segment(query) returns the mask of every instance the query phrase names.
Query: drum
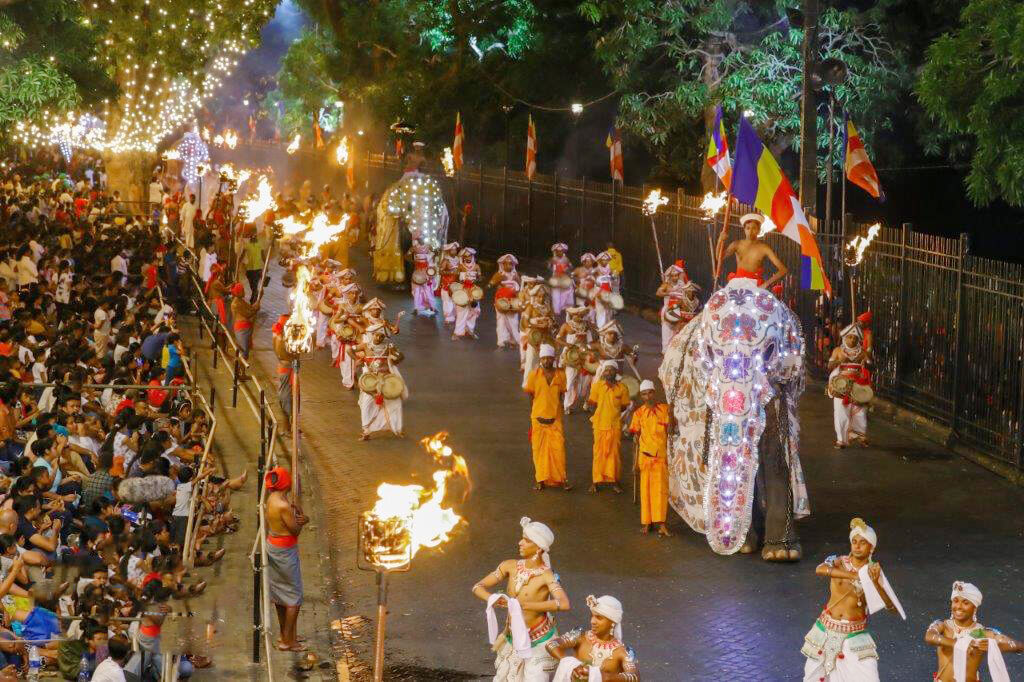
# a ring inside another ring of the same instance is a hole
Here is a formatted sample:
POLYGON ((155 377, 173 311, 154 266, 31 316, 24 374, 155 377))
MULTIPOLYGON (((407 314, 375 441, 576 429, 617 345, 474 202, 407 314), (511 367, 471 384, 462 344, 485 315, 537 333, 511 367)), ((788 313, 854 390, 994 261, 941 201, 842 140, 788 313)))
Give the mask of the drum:
POLYGON ((511 311, 512 299, 503 297, 495 299, 495 306, 498 311, 503 313, 507 313, 511 311))
POLYGON ((849 393, 850 399, 855 403, 862 405, 868 404, 873 400, 874 394, 873 389, 868 385, 854 383, 851 387, 849 393))
POLYGON ((544 333, 540 330, 536 329, 532 329, 527 333, 528 344, 535 346, 540 346, 544 339, 544 333))
POLYGON ((288 270, 283 273, 282 278, 282 285, 286 288, 291 288, 295 286, 297 281, 295 273, 290 270, 288 270))
POLYGON ((663 315, 664 321, 669 324, 676 324, 680 322, 682 318, 681 315, 681 310, 679 306, 669 306, 665 311, 663 315))
POLYGON ((640 382, 632 375, 626 375, 628 376, 623 376, 621 381, 628 391, 631 399, 635 399, 639 393, 640 382))
POLYGON ((359 378, 358 383, 360 390, 366 393, 375 394, 380 383, 380 375, 372 372, 364 372, 359 378))
POLYGON ((571 346, 566 349, 564 356, 565 361, 568 366, 579 369, 583 361, 583 352, 577 347, 571 346))
POLYGON ((624 301, 622 295, 615 293, 611 293, 608 298, 608 302, 611 307, 616 310, 622 310, 624 307, 624 301))
POLYGON ((466 306, 470 304, 470 296, 468 291, 460 286, 458 289, 454 289, 454 283, 451 294, 452 301, 459 306, 466 306))
POLYGON ((470 289, 469 294, 473 301, 478 301, 482 300, 484 296, 484 292, 482 288, 475 285, 470 289))
POLYGON ((427 277, 432 278, 436 276, 437 272, 436 268, 434 266, 430 266, 426 268, 427 277))
POLYGON ((449 286, 449 291, 453 293, 458 290, 464 289, 462 283, 457 281, 452 281, 449 286))
POLYGON ((429 278, 426 270, 422 269, 414 269, 411 277, 413 284, 420 285, 426 284, 429 278))
POLYGON ((350 340, 356 337, 356 332, 355 328, 348 324, 345 324, 340 327, 340 329, 338 333, 340 338, 344 340, 350 340))
POLYGON ((548 281, 549 284, 552 288, 563 289, 571 287, 571 280, 567 275, 552 276, 548 281))
POLYGON ((380 391, 385 399, 397 399, 401 397, 405 389, 404 381, 401 376, 393 373, 385 374, 380 384, 380 391))
POLYGON ((596 376, 600 367, 600 362, 597 356, 593 354, 588 354, 584 359, 582 368, 588 373, 596 376))
POLYGON ((853 385, 852 379, 848 376, 842 374, 838 374, 830 378, 828 385, 828 392, 831 397, 836 398, 844 398, 850 395, 851 389, 853 385))

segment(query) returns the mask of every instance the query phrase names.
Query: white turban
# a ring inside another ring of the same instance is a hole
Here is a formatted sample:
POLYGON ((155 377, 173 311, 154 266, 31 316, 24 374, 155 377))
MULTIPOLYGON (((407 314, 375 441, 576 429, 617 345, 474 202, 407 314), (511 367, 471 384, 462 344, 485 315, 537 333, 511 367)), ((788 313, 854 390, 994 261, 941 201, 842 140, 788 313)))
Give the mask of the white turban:
POLYGON ((623 608, 621 603, 617 598, 607 595, 596 598, 590 594, 586 599, 586 603, 593 613, 607 618, 614 623, 613 632, 613 636, 620 641, 622 640, 622 629, 621 624, 623 616, 623 608))
POLYGON ((555 349, 551 345, 545 344, 541 344, 539 351, 539 358, 551 357, 555 357, 555 349))
POLYGON ((654 382, 648 379, 646 379, 641 382, 639 389, 639 392, 650 391, 654 391, 655 387, 654 382))
POLYGON ((976 608, 981 606, 982 600, 982 593, 976 586, 970 583, 959 581, 953 583, 951 596, 951 600, 958 597, 966 600, 974 604, 976 608))
POLYGON ((598 374, 599 377, 603 376, 605 372, 608 368, 612 368, 616 370, 616 374, 618 375, 618 363, 614 360, 606 360, 600 363, 598 374))
POLYGON ((874 550, 877 546, 877 535, 873 528, 869 527, 861 518, 854 518, 850 523, 851 530, 848 538, 852 541, 855 537, 860 536, 870 544, 874 550))
POLYGON ((550 569, 550 548, 554 540, 554 535, 549 527, 542 523, 533 521, 528 517, 522 517, 520 522, 523 530, 523 536, 535 544, 544 551, 544 555, 543 560, 546 566, 550 569))

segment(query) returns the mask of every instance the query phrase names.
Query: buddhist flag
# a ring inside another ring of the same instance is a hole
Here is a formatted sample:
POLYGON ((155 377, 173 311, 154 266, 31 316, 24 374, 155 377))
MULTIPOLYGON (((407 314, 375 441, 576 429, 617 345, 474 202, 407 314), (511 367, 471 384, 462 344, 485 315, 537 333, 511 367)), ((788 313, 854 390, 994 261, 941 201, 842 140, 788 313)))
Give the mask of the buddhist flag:
POLYGON ((536 171, 536 160, 537 150, 536 152, 537 140, 535 126, 532 120, 532 113, 528 119, 527 143, 526 148, 525 170, 528 181, 532 181, 536 171))
POLYGON ((801 245, 801 286, 806 289, 822 290, 831 296, 831 286, 825 274, 819 249, 797 197, 790 183, 769 151, 762 143, 753 127, 745 117, 741 117, 739 131, 736 141, 736 155, 731 187, 733 195, 739 202, 752 205, 771 219, 776 231, 801 245))
POLYGON ((729 154, 729 150, 722 117, 723 113, 720 105, 716 109, 716 114, 709 141, 706 159, 707 163, 721 180, 726 189, 730 188, 732 179, 732 168, 729 154))
POLYGON ((457 112, 455 127, 454 140, 452 149, 453 157, 453 164, 456 171, 460 170, 463 166, 463 148, 464 136, 463 127, 461 123, 460 113, 457 112))
POLYGON ((621 136, 617 128, 613 127, 609 132, 606 141, 606 146, 609 150, 610 156, 610 176, 613 181, 624 182, 624 166, 622 152, 621 136))
POLYGON ((863 189, 875 198, 884 201, 885 196, 881 189, 879 180, 876 171, 867 154, 858 132, 850 120, 846 119, 845 135, 846 139, 844 159, 844 170, 849 181, 863 189))

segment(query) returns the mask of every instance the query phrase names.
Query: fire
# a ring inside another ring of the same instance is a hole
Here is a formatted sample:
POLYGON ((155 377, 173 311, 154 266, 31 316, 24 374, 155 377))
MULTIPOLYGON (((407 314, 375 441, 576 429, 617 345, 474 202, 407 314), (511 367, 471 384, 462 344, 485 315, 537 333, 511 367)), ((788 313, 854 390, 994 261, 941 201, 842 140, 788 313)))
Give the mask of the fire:
POLYGON ((445 174, 449 177, 453 177, 455 173, 455 167, 453 154, 451 147, 445 147, 441 159, 445 174))
POLYGON ((848 265, 859 265, 863 258, 865 251, 874 239, 879 233, 881 229, 880 223, 876 223, 869 227, 866 237, 857 235, 845 246, 852 254, 851 259, 847 259, 848 265))
POLYGON ((668 197, 662 196, 660 188, 651 191, 645 199, 642 208, 644 214, 650 216, 654 216, 661 206, 666 205, 669 201, 668 197))
POLYGON ((713 218, 726 204, 728 192, 724 191, 717 195, 712 192, 705 194, 702 202, 699 207, 705 214, 706 218, 713 218))
POLYGON ((210 136, 211 134, 209 128, 204 126, 201 135, 204 141, 209 142, 210 140, 210 136))
POLYGON ((301 140, 301 135, 297 133, 286 149, 288 154, 294 154, 299 148, 301 140))
POLYGON ((777 227, 775 223, 768 216, 764 216, 764 221, 762 222, 758 236, 758 238, 762 238, 771 233, 777 231, 777 227))
POLYGON ((240 208, 245 214, 248 220, 255 220, 261 216, 267 211, 277 208, 276 202, 272 195, 272 187, 267 176, 262 175, 259 180, 256 197, 247 199, 241 202, 240 208))
POLYGON ((339 143, 335 151, 335 159, 338 164, 343 166, 348 163, 350 150, 349 147, 349 142, 347 136, 344 136, 339 143))
POLYGON ((215 146, 220 147, 224 145, 224 138, 222 134, 218 134, 214 137, 213 142, 215 146))
MULTIPOLYGON (((304 263, 300 263, 296 270, 296 283, 291 295, 293 305, 291 314, 285 325, 285 342, 291 352, 299 354, 308 353, 312 348, 312 343, 315 326, 315 316, 312 303, 307 286, 312 277, 309 267, 304 263)), ((301 238, 303 245, 302 259, 315 255, 317 250, 346 229, 349 215, 343 215, 339 223, 332 224, 325 213, 318 213, 308 226, 303 222, 289 216, 280 221, 284 235, 297 235, 304 232, 301 238)))
POLYGON ((444 505, 450 479, 454 476, 468 478, 468 471, 464 458, 456 454, 444 443, 448 433, 441 432, 421 441, 427 451, 441 468, 432 474, 434 485, 431 491, 419 485, 402 486, 383 483, 377 489, 378 498, 373 508, 364 515, 374 518, 378 523, 396 522, 409 533, 409 560, 422 548, 437 547, 450 539, 452 532, 463 519, 451 508, 444 505))
POLYGON ((234 130, 230 129, 226 129, 223 134, 223 141, 224 145, 231 149, 235 149, 238 142, 238 135, 234 130))

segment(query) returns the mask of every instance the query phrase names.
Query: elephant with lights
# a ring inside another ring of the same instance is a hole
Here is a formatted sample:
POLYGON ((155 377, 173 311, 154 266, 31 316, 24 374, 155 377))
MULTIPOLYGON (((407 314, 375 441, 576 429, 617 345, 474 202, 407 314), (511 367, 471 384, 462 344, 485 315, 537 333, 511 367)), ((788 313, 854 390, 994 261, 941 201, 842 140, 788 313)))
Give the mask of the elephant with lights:
POLYGON ((400 179, 385 190, 377 207, 377 228, 374 246, 374 276, 377 282, 402 283, 405 277, 403 255, 406 250, 406 244, 418 239, 437 252, 446 240, 449 221, 449 214, 441 186, 437 179, 414 168, 405 171, 400 179))
POLYGON ((804 340, 799 320, 791 310, 753 280, 736 278, 712 295, 702 311, 672 339, 658 372, 678 426, 669 439, 669 498, 672 506, 695 531, 705 534, 712 549, 719 554, 750 553, 763 546, 762 557, 776 562, 800 559, 800 547, 793 521, 809 514, 809 504, 798 452, 799 432, 797 405, 804 388, 804 340))

